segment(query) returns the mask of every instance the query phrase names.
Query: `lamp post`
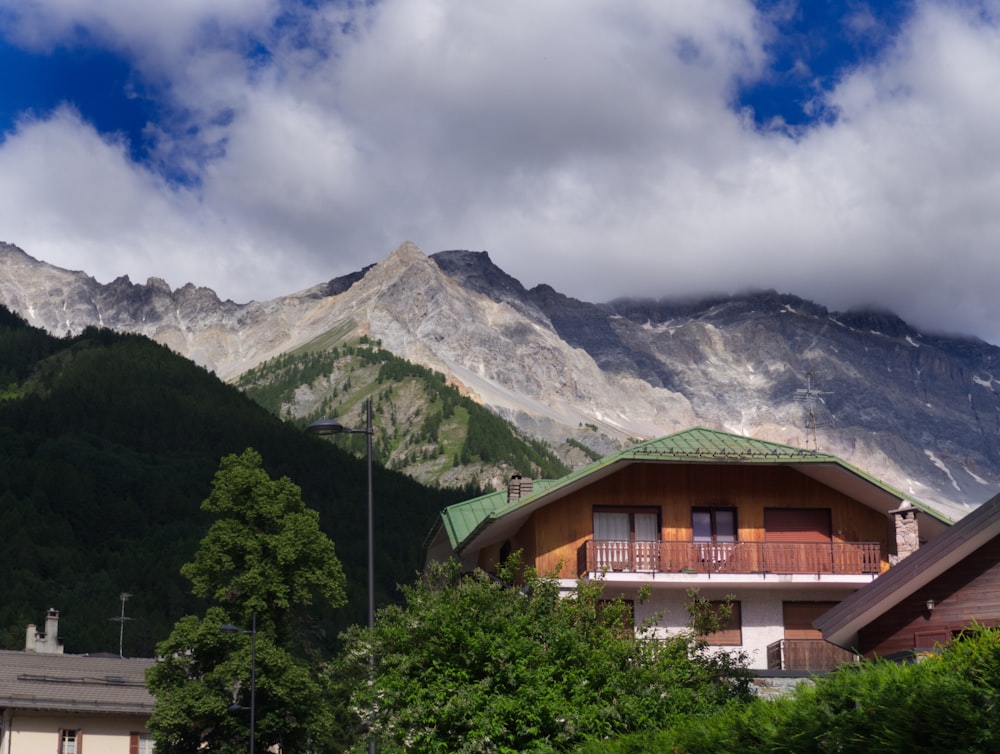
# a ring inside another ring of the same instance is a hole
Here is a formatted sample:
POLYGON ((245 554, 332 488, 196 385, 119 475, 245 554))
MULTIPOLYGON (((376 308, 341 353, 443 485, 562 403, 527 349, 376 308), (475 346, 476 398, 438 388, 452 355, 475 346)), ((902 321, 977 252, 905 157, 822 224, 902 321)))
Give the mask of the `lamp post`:
MULTIPOLYGON (((374 542, 373 519, 372 450, 373 427, 372 422, 372 401, 369 397, 366 402, 366 424, 364 429, 356 429, 348 428, 332 419, 321 419, 313 422, 307 426, 306 431, 318 435, 345 434, 366 434, 367 478, 367 583, 368 596, 367 617, 369 631, 374 628, 375 599, 374 592, 374 542)), ((374 671, 374 654, 369 656, 369 681, 373 681, 374 671)), ((369 736, 368 748, 369 754, 375 754, 376 748, 374 736, 369 736)))
MULTIPOLYGON (((251 666, 250 689, 251 696, 249 709, 250 715, 250 725, 249 754, 254 754, 255 748, 255 698, 256 634, 256 615, 255 612, 252 616, 251 630, 242 629, 231 623, 220 626, 220 631, 224 633, 237 634, 248 634, 251 638, 251 666)), ((233 703, 229 708, 230 711, 245 710, 245 706, 233 703)))

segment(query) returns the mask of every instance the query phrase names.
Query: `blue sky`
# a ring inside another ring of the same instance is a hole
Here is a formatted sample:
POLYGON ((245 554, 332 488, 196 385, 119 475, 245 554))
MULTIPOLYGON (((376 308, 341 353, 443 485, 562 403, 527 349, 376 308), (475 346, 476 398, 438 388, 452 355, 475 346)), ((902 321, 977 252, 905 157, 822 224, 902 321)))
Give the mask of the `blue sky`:
POLYGON ((0 237, 45 262, 87 272, 103 283, 125 274, 138 283, 156 275, 175 287, 194 281, 236 301, 277 297, 379 261, 407 239, 429 253, 456 248, 488 251, 496 263, 528 286, 544 282, 581 299, 603 302, 622 295, 669 296, 775 287, 839 310, 864 304, 889 308, 924 329, 972 334, 1000 344, 1000 253, 1000 3, 986 0, 691 2, 592 0, 514 0, 488 4, 449 0, 338 2, 279 0, 180 0, 156 5, 125 0, 0 0, 0 237))

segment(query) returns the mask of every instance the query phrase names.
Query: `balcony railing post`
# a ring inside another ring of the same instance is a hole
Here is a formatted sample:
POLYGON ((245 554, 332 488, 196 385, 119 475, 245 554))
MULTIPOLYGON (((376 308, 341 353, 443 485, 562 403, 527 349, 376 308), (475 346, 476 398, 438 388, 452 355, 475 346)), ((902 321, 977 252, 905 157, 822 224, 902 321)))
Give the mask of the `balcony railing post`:
POLYGON ((583 564, 589 573, 604 569, 629 572, 672 572, 687 571, 721 573, 775 573, 878 574, 881 563, 881 548, 877 542, 831 542, 823 543, 793 542, 708 542, 680 541, 588 540, 585 544, 583 564))

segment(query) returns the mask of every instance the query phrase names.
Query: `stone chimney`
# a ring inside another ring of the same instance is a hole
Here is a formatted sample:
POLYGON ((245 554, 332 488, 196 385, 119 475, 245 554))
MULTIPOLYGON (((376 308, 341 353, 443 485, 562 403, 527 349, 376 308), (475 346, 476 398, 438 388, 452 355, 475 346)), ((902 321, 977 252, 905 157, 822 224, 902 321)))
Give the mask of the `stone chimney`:
POLYGON ((917 522, 917 516, 918 510, 908 501, 904 500, 899 508, 890 511, 894 518, 894 522, 896 545, 896 555, 890 555, 890 565, 895 565, 903 559, 915 552, 919 547, 919 528, 917 522))
POLYGON ((25 651, 53 654, 63 654, 63 644, 58 635, 59 612, 55 609, 51 608, 47 611, 44 634, 37 632, 35 624, 29 624, 26 628, 26 634, 25 651))
POLYGON ((533 491, 533 483, 531 479, 525 479, 519 474, 514 474, 510 479, 508 485, 508 502, 513 502, 519 500, 524 497, 531 495, 533 491))

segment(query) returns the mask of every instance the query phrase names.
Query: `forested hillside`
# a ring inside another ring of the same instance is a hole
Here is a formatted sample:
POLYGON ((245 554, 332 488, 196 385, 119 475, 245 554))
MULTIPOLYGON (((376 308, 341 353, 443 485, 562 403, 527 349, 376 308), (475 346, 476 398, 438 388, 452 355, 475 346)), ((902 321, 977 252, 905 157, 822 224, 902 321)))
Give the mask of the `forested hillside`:
MULTIPOLYGON (((0 642, 4 648, 22 648, 27 623, 41 623, 49 606, 61 610, 60 632, 68 652, 118 651, 119 631, 120 593, 129 592, 124 648, 126 656, 149 655, 179 617, 198 608, 178 570, 191 557, 209 522, 199 509, 222 456, 255 447, 271 475, 286 475, 302 487, 306 503, 320 512, 322 527, 334 541, 348 577, 348 606, 331 615, 318 615, 332 643, 343 626, 365 620, 365 466, 334 443, 315 438, 286 423, 210 373, 144 337, 91 329, 73 338, 57 339, 29 326, 6 310, 0 310, 0 530, 4 536, 0 567, 5 592, 0 604, 0 642)), ((424 488, 404 475, 375 468, 378 601, 395 599, 395 584, 411 580, 422 559, 422 539, 439 509, 465 494, 424 488)))
MULTIPOLYGON (((367 398, 373 401, 374 424, 373 455, 382 466, 403 472, 423 483, 451 487, 495 487, 514 471, 535 477, 558 478, 569 471, 544 442, 522 435, 514 426, 447 384, 444 376, 395 356, 368 338, 342 340, 334 331, 299 349, 275 358, 243 374, 236 384, 270 412, 302 425, 321 417, 340 417, 349 427, 362 422, 360 407, 367 398)), ((356 452, 364 448, 363 436, 351 437, 356 452)))

